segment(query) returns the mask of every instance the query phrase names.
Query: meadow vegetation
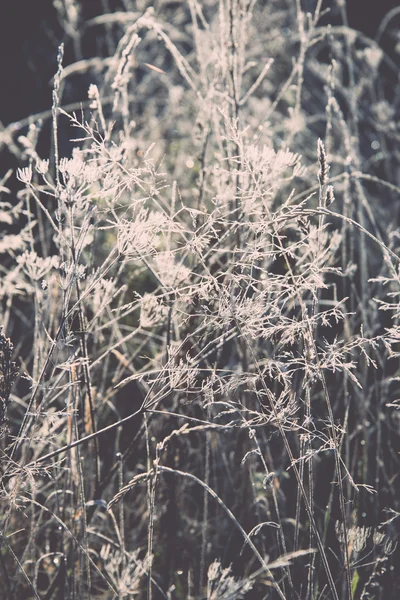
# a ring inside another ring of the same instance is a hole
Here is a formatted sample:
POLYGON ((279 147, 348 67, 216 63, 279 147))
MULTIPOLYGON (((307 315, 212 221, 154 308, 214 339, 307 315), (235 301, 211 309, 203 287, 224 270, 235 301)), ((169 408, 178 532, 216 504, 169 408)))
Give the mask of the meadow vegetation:
POLYGON ((1 146, 18 160, 17 172, 0 172, 1 268, 0 362, 1 478, 0 598, 83 599, 87 598, 349 600, 398 598, 400 587, 399 519, 400 515, 400 379, 399 78, 399 10, 391 11, 373 40, 348 26, 345 3, 295 0, 189 0, 181 2, 124 1, 112 12, 103 1, 101 14, 86 20, 83 1, 55 2, 65 36, 58 52, 51 108, 45 113, 6 127, 0 133, 1 146), (83 80, 87 85, 87 98, 67 107, 63 95, 83 80), (52 126, 47 155, 41 151, 47 124, 52 126))

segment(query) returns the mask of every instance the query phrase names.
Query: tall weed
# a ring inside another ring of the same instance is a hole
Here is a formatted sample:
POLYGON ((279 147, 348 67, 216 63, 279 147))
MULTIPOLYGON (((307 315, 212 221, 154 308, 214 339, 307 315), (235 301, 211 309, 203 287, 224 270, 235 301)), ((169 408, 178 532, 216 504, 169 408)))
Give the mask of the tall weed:
POLYGON ((40 156, 40 120, 11 125, 2 132, 2 143, 20 160, 18 195, 8 194, 10 173, 2 181, 1 220, 9 231, 2 239, 2 322, 9 339, 0 334, 0 415, 2 423, 1 563, 4 598, 317 598, 392 598, 400 586, 396 570, 399 505, 399 417, 397 391, 399 375, 399 232, 396 220, 399 100, 396 65, 380 44, 392 32, 390 18, 375 41, 348 27, 343 2, 336 2, 329 14, 318 0, 307 13, 301 2, 226 0, 149 5, 124 1, 120 9, 85 20, 84 2, 57 3, 65 30, 67 48, 77 60, 65 65, 64 46, 60 45, 51 111, 41 117, 52 121, 52 149, 48 156, 40 156), (82 106, 64 107, 63 94, 83 72, 92 81, 82 106), (85 38, 93 28, 104 38, 103 56, 84 56, 85 38), (72 153, 64 152, 61 140, 68 134, 74 140, 72 153))

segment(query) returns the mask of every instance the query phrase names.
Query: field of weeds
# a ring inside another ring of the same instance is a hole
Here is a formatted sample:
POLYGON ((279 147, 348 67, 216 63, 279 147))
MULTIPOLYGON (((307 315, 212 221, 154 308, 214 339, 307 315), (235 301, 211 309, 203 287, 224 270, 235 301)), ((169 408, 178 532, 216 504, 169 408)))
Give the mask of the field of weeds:
POLYGON ((165 599, 212 600, 396 600, 400 591, 400 302, 399 8, 388 13, 372 38, 350 27, 344 1, 262 0, 212 0, 99 2, 97 14, 90 13, 84 0, 53 2, 59 18, 51 99, 47 111, 5 124, 0 131, 0 270, 0 479, 0 598, 7 600, 165 599))

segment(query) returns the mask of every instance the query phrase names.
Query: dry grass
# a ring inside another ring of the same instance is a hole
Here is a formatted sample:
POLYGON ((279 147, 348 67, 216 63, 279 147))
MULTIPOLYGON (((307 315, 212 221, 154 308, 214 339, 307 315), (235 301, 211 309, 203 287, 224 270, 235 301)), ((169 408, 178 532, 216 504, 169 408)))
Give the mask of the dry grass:
POLYGON ((153 10, 142 0, 131 13, 128 0, 123 9, 85 22, 79 2, 60 3, 68 50, 74 49, 76 61, 66 66, 60 45, 51 111, 41 116, 52 121, 52 149, 47 157, 39 156, 39 121, 11 125, 2 132, 2 142, 20 161, 18 195, 8 194, 13 175, 3 177, 0 215, 6 232, 0 244, 2 255, 0 359, 1 477, 1 598, 80 599, 92 598, 325 599, 397 598, 399 583, 397 539, 399 534, 399 319, 398 138, 399 93, 394 59, 380 46, 393 35, 389 18, 376 42, 349 28, 341 1, 327 15, 318 1, 307 15, 300 2, 227 0, 161 4, 153 10), (83 72, 91 83, 83 107, 66 107, 62 96, 83 72), (93 28, 104 37, 104 56, 84 56, 85 38, 93 28), (72 155, 66 157, 59 140, 67 135, 75 139, 72 155))

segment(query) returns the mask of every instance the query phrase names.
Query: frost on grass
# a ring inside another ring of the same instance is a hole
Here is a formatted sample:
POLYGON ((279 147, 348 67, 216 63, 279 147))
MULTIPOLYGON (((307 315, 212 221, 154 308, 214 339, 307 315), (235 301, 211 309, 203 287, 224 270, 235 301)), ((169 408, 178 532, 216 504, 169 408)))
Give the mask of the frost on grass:
POLYGON ((55 3, 63 27, 76 55, 76 62, 67 66, 60 48, 51 114, 54 152, 42 153, 40 123, 17 124, 0 133, 0 140, 19 160, 14 198, 8 173, 0 182, 2 320, 22 367, 17 375, 4 335, 0 384, 2 435, 3 537, 9 596, 69 593, 71 597, 135 597, 280 598, 299 597, 366 598, 393 560, 389 523, 364 524, 378 519, 382 497, 398 515, 398 446, 399 236, 392 209, 399 191, 395 180, 398 100, 379 80, 394 65, 376 43, 344 26, 321 25, 321 2, 307 15, 299 3, 188 2, 177 9, 165 3, 154 11, 143 1, 136 7, 85 19, 84 2, 55 3), (65 107, 64 91, 86 73, 89 80, 82 106, 65 107), (84 59, 88 31, 100 36, 99 55, 84 59), (74 149, 64 153, 59 131, 68 122, 74 149))
POLYGON ((243 578, 235 578, 232 574, 230 567, 222 568, 220 563, 217 559, 210 566, 208 570, 208 589, 207 600, 227 600, 232 599, 239 600, 246 597, 246 595, 253 587, 251 582, 243 578))

